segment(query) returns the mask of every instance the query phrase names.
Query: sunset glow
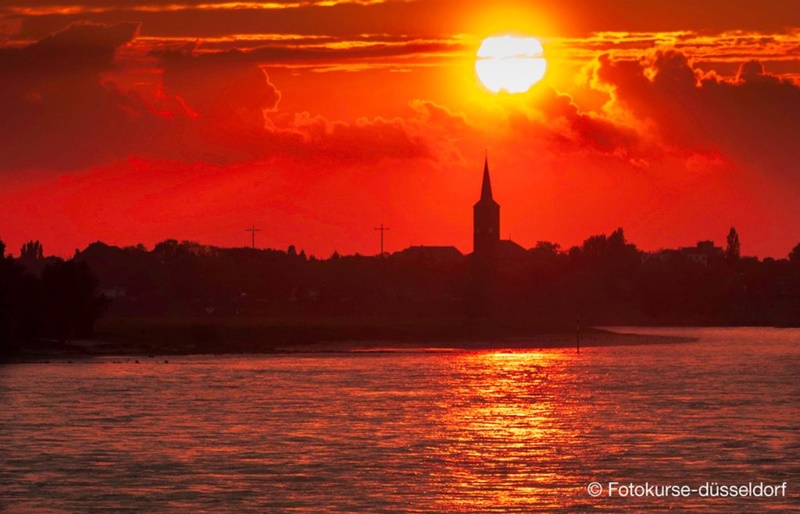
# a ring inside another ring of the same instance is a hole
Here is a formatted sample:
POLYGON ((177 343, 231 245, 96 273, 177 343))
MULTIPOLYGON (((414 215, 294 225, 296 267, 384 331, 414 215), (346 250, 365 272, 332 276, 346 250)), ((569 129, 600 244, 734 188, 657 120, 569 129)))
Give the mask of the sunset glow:
POLYGON ((470 216, 485 149, 492 157, 496 194, 503 204, 504 231, 526 248, 550 240, 567 249, 592 235, 620 227, 641 249, 653 251, 709 239, 719 243, 732 225, 741 231, 745 254, 785 258, 800 234, 800 205, 795 198, 800 147, 793 142, 800 118, 800 23, 797 2, 774 0, 745 13, 714 0, 712 8, 687 1, 650 3, 633 12, 623 0, 610 0, 597 9, 577 0, 538 3, 457 1, 189 2, 158 3, 112 0, 34 3, 13 0, 0 7, 0 113, 0 201, 5 207, 0 236, 15 253, 27 240, 40 239, 48 252, 66 256, 96 240, 123 246, 142 243, 149 248, 170 237, 226 247, 251 244, 243 228, 264 224, 258 244, 271 248, 299 247, 321 258, 335 252, 373 254, 379 249, 372 227, 382 222, 393 227, 386 237, 387 252, 414 244, 451 245, 470 251, 470 216))
POLYGON ((546 61, 543 56, 543 48, 537 39, 528 37, 498 36, 488 38, 482 43, 477 53, 476 71, 481 81, 486 88, 495 93, 502 91, 513 93, 521 93, 527 91, 534 84, 543 78, 546 70, 546 61))

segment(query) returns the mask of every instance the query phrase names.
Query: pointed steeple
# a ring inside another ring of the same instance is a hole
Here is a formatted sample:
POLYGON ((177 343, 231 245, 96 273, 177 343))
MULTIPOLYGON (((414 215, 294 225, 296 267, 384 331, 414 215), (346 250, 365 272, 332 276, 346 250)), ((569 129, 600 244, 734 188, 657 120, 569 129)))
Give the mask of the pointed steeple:
POLYGON ((482 186, 480 200, 482 202, 489 201, 494 202, 493 198, 488 163, 488 151, 485 160, 482 186))
POLYGON ((488 151, 485 160, 480 200, 473 207, 473 226, 474 234, 473 245, 474 253, 482 258, 489 258, 493 253, 495 247, 499 241, 500 227, 500 205, 493 199, 488 163, 488 151))

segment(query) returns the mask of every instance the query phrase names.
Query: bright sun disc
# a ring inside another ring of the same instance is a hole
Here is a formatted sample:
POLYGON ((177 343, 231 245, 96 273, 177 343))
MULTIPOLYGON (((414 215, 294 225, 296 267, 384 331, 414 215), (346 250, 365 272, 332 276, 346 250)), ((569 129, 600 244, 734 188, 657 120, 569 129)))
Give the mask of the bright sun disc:
POLYGON ((537 39, 530 37, 521 37, 505 35, 486 38, 478 50, 475 66, 478 77, 484 86, 491 91, 496 93, 504 90, 510 93, 521 93, 527 91, 534 84, 543 78, 546 68, 546 61, 543 56, 543 47, 537 39))

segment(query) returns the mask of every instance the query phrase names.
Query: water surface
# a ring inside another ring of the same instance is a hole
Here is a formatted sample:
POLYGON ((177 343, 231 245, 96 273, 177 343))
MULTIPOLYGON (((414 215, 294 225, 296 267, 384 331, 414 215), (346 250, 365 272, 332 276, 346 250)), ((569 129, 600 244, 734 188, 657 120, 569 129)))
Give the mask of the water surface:
POLYGON ((645 510, 784 511, 800 508, 800 329, 662 329, 659 334, 695 335, 701 340, 691 344, 584 348, 579 356, 572 350, 410 352, 247 356, 204 356, 120 362, 109 359, 76 363, 28 364, 0 366, 0 508, 11 512, 127 510, 134 511, 308 511, 594 511, 645 510), (706 484, 789 483, 785 498, 625 498, 588 495, 587 486, 592 481, 700 486, 706 484))

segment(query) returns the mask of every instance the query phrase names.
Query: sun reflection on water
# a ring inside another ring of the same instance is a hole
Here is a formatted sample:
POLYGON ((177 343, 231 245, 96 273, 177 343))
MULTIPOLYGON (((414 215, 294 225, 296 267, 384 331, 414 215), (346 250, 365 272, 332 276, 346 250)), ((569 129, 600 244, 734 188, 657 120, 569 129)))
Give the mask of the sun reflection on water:
POLYGON ((558 500, 553 491, 576 478, 563 475, 564 448, 577 436, 576 424, 568 421, 577 414, 569 400, 572 387, 565 375, 574 357, 562 352, 488 352, 463 355, 458 362, 458 371, 447 399, 448 404, 440 421, 450 442, 439 450, 446 464, 438 478, 443 484, 448 484, 443 509, 459 509, 467 505, 472 509, 485 510, 554 505, 558 500))

